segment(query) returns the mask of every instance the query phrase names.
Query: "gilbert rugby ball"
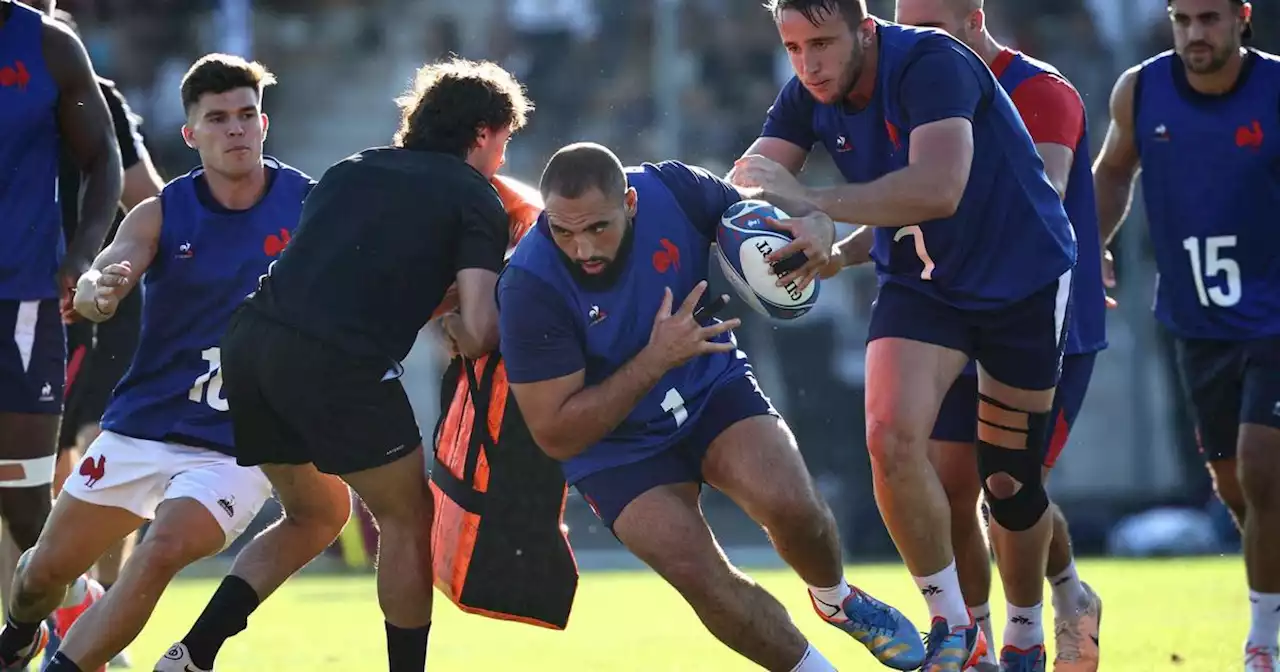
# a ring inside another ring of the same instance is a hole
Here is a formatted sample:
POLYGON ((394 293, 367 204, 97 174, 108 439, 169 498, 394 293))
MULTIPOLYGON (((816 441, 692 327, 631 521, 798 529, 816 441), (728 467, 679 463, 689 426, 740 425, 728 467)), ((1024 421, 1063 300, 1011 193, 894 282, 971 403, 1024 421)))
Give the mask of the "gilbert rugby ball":
MULTIPOLYGON (((794 240, 788 232, 771 228, 765 221, 766 217, 779 220, 789 217, 784 212, 763 200, 744 200, 733 205, 722 214, 716 233, 717 256, 725 275, 741 299, 757 312, 776 319, 791 320, 806 314, 816 303, 819 293, 819 281, 815 280, 801 291, 793 283, 780 287, 776 285, 777 276, 770 273, 770 265, 765 257, 794 240)), ((790 269, 804 262, 803 253, 778 262, 780 269, 790 269)))

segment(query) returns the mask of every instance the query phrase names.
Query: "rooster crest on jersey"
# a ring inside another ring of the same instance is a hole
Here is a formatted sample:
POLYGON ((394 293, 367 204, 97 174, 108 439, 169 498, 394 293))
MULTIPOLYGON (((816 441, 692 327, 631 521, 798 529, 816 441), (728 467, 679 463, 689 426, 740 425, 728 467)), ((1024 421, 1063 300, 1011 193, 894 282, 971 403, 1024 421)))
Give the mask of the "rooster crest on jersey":
MULTIPOLYGON (((727 278, 741 299, 755 311, 776 319, 791 320, 806 314, 817 302, 820 282, 816 280, 801 291, 793 282, 781 287, 776 285, 777 276, 770 273, 770 264, 766 259, 767 255, 791 242, 792 238, 788 232, 771 228, 765 219, 784 220, 788 215, 769 203, 759 200, 745 200, 735 204, 723 213, 716 234, 717 258, 727 278)), ((795 264, 790 258, 773 265, 785 268, 795 264)))

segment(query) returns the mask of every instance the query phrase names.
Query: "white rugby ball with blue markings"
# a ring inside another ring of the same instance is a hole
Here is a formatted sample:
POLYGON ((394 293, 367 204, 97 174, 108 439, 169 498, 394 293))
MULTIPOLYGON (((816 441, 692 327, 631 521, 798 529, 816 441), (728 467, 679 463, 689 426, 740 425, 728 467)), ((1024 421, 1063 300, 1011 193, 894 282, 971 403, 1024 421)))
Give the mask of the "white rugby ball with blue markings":
MULTIPOLYGON (((783 287, 776 286, 777 276, 770 273, 770 264, 765 257, 794 240, 788 232, 770 228, 765 219, 784 220, 789 216, 771 204, 761 200, 744 200, 733 205, 722 214, 716 233, 717 257, 726 276, 741 299, 757 312, 776 319, 789 320, 803 316, 815 305, 819 294, 819 281, 816 280, 800 291, 793 282, 783 287)), ((803 254, 778 262, 784 269, 803 264, 803 254)))

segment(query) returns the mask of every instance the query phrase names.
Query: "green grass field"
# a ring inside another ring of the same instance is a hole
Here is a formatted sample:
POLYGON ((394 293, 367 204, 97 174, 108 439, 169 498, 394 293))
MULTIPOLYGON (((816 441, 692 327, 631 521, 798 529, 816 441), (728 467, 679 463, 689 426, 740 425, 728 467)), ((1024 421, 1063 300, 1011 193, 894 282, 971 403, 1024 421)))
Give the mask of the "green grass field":
MULTIPOLYGON (((677 594, 652 574, 639 572, 584 574, 569 629, 559 632, 465 615, 438 595, 428 664, 435 671, 461 670, 724 671, 753 669, 707 634, 677 594)), ((1200 672, 1240 669, 1242 642, 1247 630, 1247 605, 1240 559, 1144 561, 1083 561, 1080 572, 1104 597, 1103 670, 1114 672, 1179 669, 1200 672)), ((303 577, 290 582, 254 615, 248 631, 230 641, 220 655, 218 672, 303 671, 312 672, 385 670, 383 630, 370 575, 326 578, 303 577)), ((803 631, 832 662, 844 670, 882 670, 857 643, 819 621, 811 611, 802 583, 787 571, 751 573, 784 602, 803 631)), ((175 584, 162 600, 152 622, 131 649, 136 669, 146 670, 190 625, 217 584, 213 581, 189 580, 175 584)), ((927 625, 922 603, 903 567, 897 565, 851 566, 848 578, 878 596, 899 606, 922 628, 927 625)), ((997 610, 998 635, 1003 624, 1003 608, 997 610)))

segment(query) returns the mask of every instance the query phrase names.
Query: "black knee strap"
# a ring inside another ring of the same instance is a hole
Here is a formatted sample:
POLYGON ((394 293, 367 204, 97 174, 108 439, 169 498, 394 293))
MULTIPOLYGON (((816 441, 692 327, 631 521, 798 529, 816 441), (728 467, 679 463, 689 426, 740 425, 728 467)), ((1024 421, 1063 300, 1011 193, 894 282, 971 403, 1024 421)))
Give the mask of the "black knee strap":
MULTIPOLYGON (((1028 529, 1037 523, 1048 508, 1049 500, 1044 487, 1041 470, 1050 437, 1051 412, 1033 413, 1014 408, 981 394, 980 401, 1005 410, 1025 414, 1027 418, 1026 449, 1016 450, 984 442, 979 438, 977 442, 977 459, 980 477, 991 517, 1001 526, 1011 531, 1020 531, 1028 529), (987 482, 990 476, 1006 473, 1021 485, 1013 497, 1000 498, 992 493, 987 482)), ((1023 433, 1022 429, 1003 426, 979 419, 979 423, 1012 432, 1023 433)))

